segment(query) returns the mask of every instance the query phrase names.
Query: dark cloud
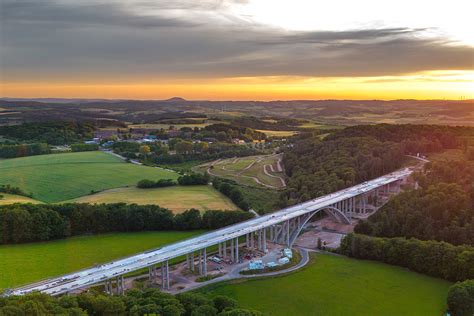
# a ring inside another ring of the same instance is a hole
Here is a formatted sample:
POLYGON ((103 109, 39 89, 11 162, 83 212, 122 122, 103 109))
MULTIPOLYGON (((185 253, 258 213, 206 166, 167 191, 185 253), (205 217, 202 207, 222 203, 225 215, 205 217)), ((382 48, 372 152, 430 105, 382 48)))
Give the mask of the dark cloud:
POLYGON ((152 16, 142 15, 128 11, 126 5, 115 2, 101 2, 93 3, 85 1, 70 2, 61 1, 43 0, 39 1, 31 0, 2 0, 2 24, 10 24, 19 25, 24 24, 32 26, 49 26, 53 28, 71 27, 109 26, 132 27, 142 28, 192 26, 196 24, 175 18, 169 18, 158 15, 152 16))
POLYGON ((0 61, 4 74, 9 80, 70 79, 74 77, 97 79, 121 78, 125 81, 143 78, 188 78, 283 75, 292 76, 364 76, 393 75, 426 70, 473 69, 474 48, 437 40, 427 39, 418 35, 423 29, 394 28, 339 31, 290 32, 257 25, 229 14, 226 10, 230 5, 246 1, 194 1, 190 0, 160 1, 137 0, 133 1, 54 1, 50 0, 32 1, 1 0, 1 34, 0 61))

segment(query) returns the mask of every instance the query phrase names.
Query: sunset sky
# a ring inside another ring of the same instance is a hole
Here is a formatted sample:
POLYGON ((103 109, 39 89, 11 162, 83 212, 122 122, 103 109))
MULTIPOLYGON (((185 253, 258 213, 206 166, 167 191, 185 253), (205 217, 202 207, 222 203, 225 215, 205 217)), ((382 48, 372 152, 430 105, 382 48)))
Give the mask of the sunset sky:
POLYGON ((285 0, 176 0, 172 1, 154 0, 101 1, 95 0, 0 0, 0 97, 64 97, 138 99, 163 99, 175 96, 193 99, 224 100, 325 99, 329 98, 350 99, 452 98, 474 98, 474 2, 470 0, 435 1, 427 0, 376 1, 372 0, 345 1, 285 0))

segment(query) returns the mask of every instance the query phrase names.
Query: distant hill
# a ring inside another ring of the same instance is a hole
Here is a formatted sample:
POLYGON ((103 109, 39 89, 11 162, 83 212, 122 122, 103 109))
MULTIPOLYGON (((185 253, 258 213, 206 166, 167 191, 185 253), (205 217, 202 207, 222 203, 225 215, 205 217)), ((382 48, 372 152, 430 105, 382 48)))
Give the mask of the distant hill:
POLYGON ((173 97, 164 101, 171 102, 185 102, 188 100, 183 99, 185 98, 177 97, 173 97))

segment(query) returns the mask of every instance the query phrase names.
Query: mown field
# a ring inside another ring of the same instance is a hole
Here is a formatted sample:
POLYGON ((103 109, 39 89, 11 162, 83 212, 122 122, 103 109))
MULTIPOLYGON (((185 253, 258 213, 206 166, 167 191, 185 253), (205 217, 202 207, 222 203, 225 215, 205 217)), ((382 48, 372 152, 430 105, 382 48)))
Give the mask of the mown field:
POLYGON ((94 265, 137 253, 188 238, 203 233, 203 231, 182 232, 170 231, 168 232, 152 232, 120 233, 91 236, 72 237, 68 239, 46 242, 15 245, 0 245, 0 289, 14 287, 71 272, 94 265))
POLYGON ((442 315, 446 308, 446 297, 450 283, 442 280, 429 277, 400 268, 379 263, 329 255, 318 254, 314 262, 304 269, 289 275, 267 279, 240 281, 218 284, 199 290, 214 295, 223 294, 235 298, 245 307, 257 309, 270 315, 415 315, 442 315))
POLYGON ((193 208, 203 211, 208 210, 238 210, 238 207, 233 204, 231 200, 219 192, 209 185, 199 185, 195 186, 176 186, 163 188, 145 189, 139 189, 134 187, 111 189, 92 195, 87 195, 67 202, 88 203, 115 203, 119 202, 141 204, 156 204, 169 209, 175 212, 181 212, 193 208))
POLYGON ((130 185, 135 185, 140 179, 149 178, 154 180, 163 179, 176 179, 178 174, 157 168, 146 167, 127 163, 112 155, 101 152, 82 152, 76 153, 55 154, 0 160, 0 184, 8 184, 19 187, 27 193, 32 193, 34 199, 46 202, 57 202, 75 198, 89 194, 93 191, 98 191, 130 185))
POLYGON ((281 157, 278 155, 261 155, 259 156, 253 156, 238 158, 225 159, 204 164, 193 168, 194 171, 201 172, 208 172, 213 175, 234 180, 235 181, 244 185, 276 189, 280 189, 284 188, 284 172, 278 172, 277 162, 281 157))
POLYGON ((4 193, 0 193, 0 205, 5 205, 17 203, 32 203, 37 204, 42 202, 35 200, 28 197, 17 195, 8 194, 4 193))
POLYGON ((293 136, 299 132, 295 131, 288 131, 270 130, 256 130, 265 134, 269 137, 288 137, 293 136))

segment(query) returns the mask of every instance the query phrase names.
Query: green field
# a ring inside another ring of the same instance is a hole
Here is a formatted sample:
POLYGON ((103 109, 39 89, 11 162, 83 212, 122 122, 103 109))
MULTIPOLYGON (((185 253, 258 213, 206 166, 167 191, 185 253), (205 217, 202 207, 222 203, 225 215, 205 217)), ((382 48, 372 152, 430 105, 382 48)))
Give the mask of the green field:
POLYGON ((202 233, 202 231, 182 232, 172 231, 168 232, 148 232, 107 234, 95 236, 89 236, 73 237, 68 239, 46 242, 15 245, 6 245, 0 246, 0 288, 8 288, 71 272, 91 266, 97 263, 102 263, 174 242, 188 238, 202 233))
POLYGON ((19 187, 26 192, 33 194, 33 198, 44 202, 57 202, 75 198, 89 194, 93 191, 98 191, 130 185, 134 185, 140 180, 146 178, 156 180, 164 178, 176 179, 179 174, 157 168, 146 167, 127 163, 112 155, 101 152, 82 152, 76 153, 55 154, 0 160, 0 184, 8 184, 19 187))
POLYGON ((400 268, 379 263, 329 255, 318 254, 315 261, 303 270, 289 275, 267 279, 240 281, 219 284, 205 288, 199 291, 209 292, 213 295, 224 294, 238 300, 245 307, 259 310, 274 315, 418 315, 442 315, 446 307, 446 297, 450 283, 442 280, 429 277, 400 268))
POLYGON ((6 205, 16 203, 30 203, 37 204, 42 202, 23 196, 3 193, 0 193, 0 201, 0 205, 6 205), (2 195, 3 197, 2 199, 1 197, 2 195))
POLYGON ((92 195, 84 196, 67 202, 90 203, 115 203, 119 202, 141 204, 156 204, 169 209, 175 212, 181 212, 191 208, 195 208, 203 211, 208 210, 238 210, 238 207, 233 204, 231 200, 216 190, 212 186, 206 185, 199 185, 195 186, 176 186, 163 188, 147 189, 139 189, 134 187, 122 188, 108 190, 92 195))

